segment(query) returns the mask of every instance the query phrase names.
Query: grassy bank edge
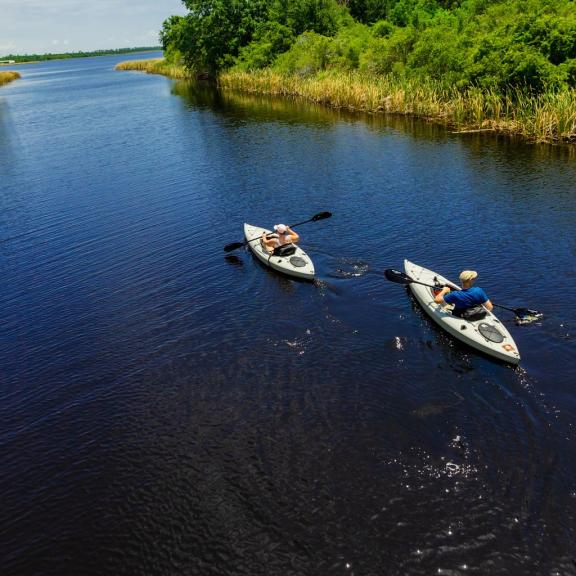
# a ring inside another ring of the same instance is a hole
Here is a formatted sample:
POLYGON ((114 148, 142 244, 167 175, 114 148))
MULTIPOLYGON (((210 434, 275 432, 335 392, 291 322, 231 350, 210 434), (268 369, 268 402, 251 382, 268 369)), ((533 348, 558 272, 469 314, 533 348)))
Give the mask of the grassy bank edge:
MULTIPOLYGON (((518 91, 503 95, 491 90, 472 88, 462 92, 431 81, 401 79, 391 76, 366 75, 356 71, 343 72, 329 71, 306 77, 284 75, 268 70, 249 72, 230 71, 220 74, 218 81, 222 88, 245 92, 299 98, 333 107, 371 113, 386 113, 413 116, 444 125, 458 132, 487 131, 521 136, 531 141, 554 143, 576 143, 576 90, 529 96, 518 91)), ((138 70, 166 75, 175 78, 190 78, 190 74, 184 67, 166 64, 162 59, 121 62, 116 68, 122 70, 138 70)))
POLYGON ((17 79, 21 78, 21 76, 19 72, 13 71, 0 71, 0 86, 4 85, 17 79))
POLYGON ((119 63, 115 66, 115 70, 126 71, 139 71, 151 74, 159 74, 178 79, 189 79, 192 77, 189 71, 184 66, 171 64, 167 63, 163 58, 157 58, 153 59, 149 59, 125 61, 119 63))

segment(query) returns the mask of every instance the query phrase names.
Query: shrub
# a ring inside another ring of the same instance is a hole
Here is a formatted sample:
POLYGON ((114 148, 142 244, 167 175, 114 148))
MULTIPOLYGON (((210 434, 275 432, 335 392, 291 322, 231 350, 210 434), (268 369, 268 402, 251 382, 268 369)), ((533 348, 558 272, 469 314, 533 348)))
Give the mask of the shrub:
POLYGON ((372 33, 375 37, 382 38, 387 38, 395 31, 395 26, 386 20, 380 20, 372 26, 372 33))
POLYGON ((252 70, 262 68, 271 64, 277 55, 286 52, 294 42, 294 37, 291 30, 287 27, 276 22, 267 22, 260 25, 256 30, 254 36, 254 40, 249 44, 241 49, 237 60, 236 67, 241 70, 252 70))
POLYGON ((389 38, 373 38, 368 48, 360 57, 360 69, 370 73, 381 74, 391 73, 394 69, 397 72, 405 67, 407 60, 417 38, 417 32, 412 27, 396 28, 389 38))
POLYGON ((296 74, 306 76, 325 69, 336 52, 333 39, 327 37, 313 32, 305 32, 299 36, 294 44, 289 51, 279 56, 274 64, 274 68, 280 72, 290 74, 296 74))

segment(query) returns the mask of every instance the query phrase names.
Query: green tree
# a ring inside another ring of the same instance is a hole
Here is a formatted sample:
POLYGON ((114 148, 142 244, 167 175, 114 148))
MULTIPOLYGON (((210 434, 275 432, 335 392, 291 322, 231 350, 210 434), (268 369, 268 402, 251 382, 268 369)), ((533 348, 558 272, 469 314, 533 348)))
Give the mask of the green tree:
POLYGON ((191 11, 185 17, 172 17, 165 22, 161 37, 164 47, 173 46, 182 54, 185 63, 190 69, 214 75, 219 70, 232 64, 240 49, 251 41, 256 27, 267 19, 267 5, 265 0, 185 0, 184 4, 191 11))
POLYGON ((299 36, 295 43, 289 51, 280 55, 277 59, 274 67, 278 70, 284 73, 306 76, 316 73, 327 68, 336 52, 333 38, 328 37, 312 32, 305 32, 299 36))
POLYGON ((446 84, 463 88, 471 86, 498 88, 503 91, 512 87, 534 92, 563 89, 576 83, 576 12, 573 0, 183 0, 189 11, 187 16, 170 18, 164 24, 161 37, 167 58, 175 60, 181 57, 189 68, 214 74, 231 65, 247 70, 270 66, 287 72, 310 74, 329 68, 344 69, 358 68, 377 74, 391 73, 433 78, 446 84))
POLYGON ((389 18, 390 12, 397 0, 349 0, 348 5, 351 14, 354 18, 363 23, 370 24, 374 23, 380 20, 385 20, 389 18))
POLYGON ((276 22, 266 22, 260 24, 255 31, 253 41, 240 49, 236 67, 242 70, 252 70, 266 67, 271 64, 277 55, 287 51, 294 42, 294 36, 290 28, 276 22))
POLYGON ((346 9, 340 6, 336 0, 273 0, 271 4, 270 18, 290 28, 296 37, 304 32, 315 32, 322 35, 329 36, 335 35, 342 23, 342 19, 346 17, 347 13, 346 9))

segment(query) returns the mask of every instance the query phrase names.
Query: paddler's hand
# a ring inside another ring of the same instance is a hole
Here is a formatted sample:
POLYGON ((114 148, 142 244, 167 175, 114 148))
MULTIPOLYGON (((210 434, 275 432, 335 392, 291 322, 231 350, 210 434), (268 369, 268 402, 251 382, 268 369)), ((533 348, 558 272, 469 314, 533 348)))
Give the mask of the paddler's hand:
POLYGON ((434 300, 437 304, 442 304, 444 300, 444 296, 451 291, 450 287, 446 286, 444 286, 441 291, 437 294, 435 295, 434 300))

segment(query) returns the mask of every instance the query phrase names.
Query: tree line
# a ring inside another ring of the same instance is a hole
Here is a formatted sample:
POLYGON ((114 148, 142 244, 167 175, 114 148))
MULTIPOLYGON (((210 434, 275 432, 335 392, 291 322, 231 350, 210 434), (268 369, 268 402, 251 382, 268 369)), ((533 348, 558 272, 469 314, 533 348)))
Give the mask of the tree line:
POLYGON ((172 16, 164 22, 160 37, 168 61, 184 63, 193 72, 215 75, 224 69, 252 70, 271 68, 280 72, 302 76, 313 75, 325 70, 356 70, 372 74, 391 74, 403 77, 425 77, 464 89, 474 86, 504 91, 511 88, 540 93, 576 87, 576 5, 574 0, 182 0, 189 13, 184 16, 172 16))
POLYGON ((9 55, 0 57, 0 60, 12 60, 16 63, 42 61, 59 59, 79 58, 99 56, 109 55, 124 54, 149 51, 159 51, 163 49, 160 45, 155 47, 144 47, 124 48, 104 50, 71 52, 67 53, 51 53, 39 54, 17 55, 9 55))

